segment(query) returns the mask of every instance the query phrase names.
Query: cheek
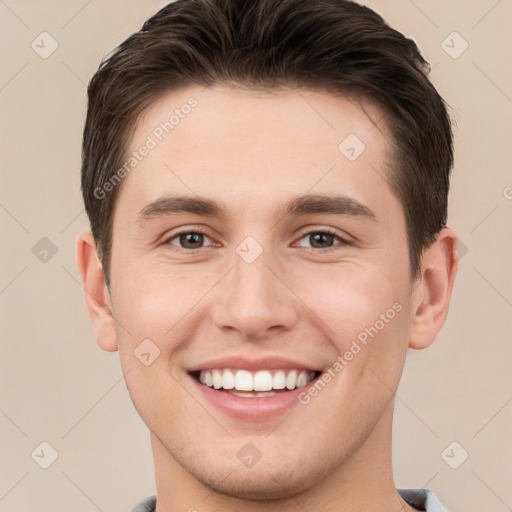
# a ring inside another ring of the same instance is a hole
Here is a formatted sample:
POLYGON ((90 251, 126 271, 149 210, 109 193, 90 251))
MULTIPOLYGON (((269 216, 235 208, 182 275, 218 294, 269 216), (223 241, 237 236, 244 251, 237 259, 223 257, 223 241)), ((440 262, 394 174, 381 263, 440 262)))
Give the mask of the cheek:
POLYGON ((113 310, 117 320, 116 329, 118 337, 119 355, 128 390, 135 406, 141 416, 150 421, 157 421, 156 411, 163 416, 180 412, 183 405, 176 399, 180 387, 173 376, 177 376, 176 366, 179 362, 179 353, 182 346, 186 346, 193 335, 196 323, 189 321, 195 312, 193 307, 197 300, 194 280, 181 278, 176 275, 166 276, 148 271, 139 273, 135 271, 127 273, 130 277, 123 282, 118 281, 117 292, 118 300, 113 310))
POLYGON ((146 395, 155 396, 155 390, 170 398, 176 396, 176 382, 168 374, 180 375, 181 353, 187 350, 202 320, 200 304, 206 293, 215 283, 215 276, 210 271, 208 275, 198 273, 170 271, 168 267, 158 269, 150 268, 142 272, 133 271, 127 273, 131 278, 116 283, 117 300, 114 306, 120 359, 124 374, 128 372, 127 385, 133 395, 134 405, 147 408, 147 413, 151 413, 150 399, 146 395), (133 390, 129 385, 133 381, 133 390), (148 358, 150 363, 145 367, 148 358))
POLYGON ((371 273, 361 268, 351 267, 332 272, 332 268, 323 276, 318 274, 313 278, 302 280, 303 293, 308 293, 306 304, 311 304, 312 318, 321 319, 316 321, 339 355, 334 373, 344 376, 340 379, 336 379, 339 392, 344 393, 349 389, 356 393, 362 393, 361 397, 362 404, 369 399, 375 399, 380 388, 384 399, 387 392, 386 385, 393 389, 398 381, 407 347, 408 317, 407 308, 407 288, 400 283, 399 279, 392 280, 386 273, 371 273), (366 391, 370 394, 363 398, 366 391))
POLYGON ((393 283, 384 273, 372 272, 352 264, 352 267, 340 268, 331 267, 322 272, 318 272, 302 278, 295 288, 306 304, 323 323, 323 329, 332 340, 340 340, 339 350, 344 349, 347 342, 360 336, 364 340, 366 330, 374 331, 373 327, 377 323, 377 331, 389 330, 389 325, 394 323, 403 308, 400 299, 404 294, 398 282, 393 283))
POLYGON ((194 306, 201 297, 210 286, 208 281, 211 277, 172 272, 168 268, 163 270, 150 267, 139 272, 136 268, 126 273, 129 277, 119 282, 116 288, 116 296, 115 313, 119 321, 124 325, 133 338, 145 337, 168 342, 172 330, 192 311, 194 306))

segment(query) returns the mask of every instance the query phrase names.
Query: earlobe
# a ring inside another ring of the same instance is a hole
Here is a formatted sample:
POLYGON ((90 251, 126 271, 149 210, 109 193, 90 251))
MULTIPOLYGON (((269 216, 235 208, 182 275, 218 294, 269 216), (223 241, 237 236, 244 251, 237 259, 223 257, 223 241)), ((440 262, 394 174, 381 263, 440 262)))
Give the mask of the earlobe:
POLYGON ((438 233, 435 242, 423 253, 421 267, 421 274, 412 293, 412 317, 409 347, 415 349, 422 349, 431 345, 446 320, 452 291, 458 265, 457 256, 457 235, 451 228, 445 228, 438 233))
POLYGON ((80 234, 76 240, 76 263, 88 310, 93 326, 98 345, 104 350, 113 352, 118 350, 117 341, 110 297, 106 284, 104 272, 97 254, 97 250, 95 241, 91 232, 87 231, 80 234))

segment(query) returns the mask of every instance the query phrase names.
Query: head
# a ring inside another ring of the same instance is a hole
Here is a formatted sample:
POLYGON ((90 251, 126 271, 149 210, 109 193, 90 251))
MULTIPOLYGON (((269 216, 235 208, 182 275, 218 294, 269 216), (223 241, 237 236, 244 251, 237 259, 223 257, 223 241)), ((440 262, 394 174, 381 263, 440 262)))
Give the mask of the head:
POLYGON ((104 61, 88 86, 89 102, 83 141, 82 191, 93 234, 79 237, 78 264, 98 342, 106 350, 119 350, 132 400, 154 436, 153 440, 183 468, 210 487, 238 497, 279 497, 317 482, 349 461, 377 429, 386 433, 391 421, 393 393, 399 382, 407 348, 429 347, 444 322, 456 269, 455 233, 446 227, 449 178, 453 161, 452 132, 446 105, 428 79, 428 66, 413 42, 388 26, 374 11, 347 0, 263 0, 179 0, 163 8, 104 61), (205 399, 196 380, 204 366, 226 356, 271 363, 273 371, 286 361, 316 372, 317 392, 302 394, 298 409, 283 422, 284 416, 234 417, 205 399), (236 453, 249 442, 264 456, 249 472, 236 453), (142 364, 136 350, 150 351, 151 365, 142 364), (192 248, 185 232, 194 235, 192 248), (322 241, 337 247, 322 248, 322 241))

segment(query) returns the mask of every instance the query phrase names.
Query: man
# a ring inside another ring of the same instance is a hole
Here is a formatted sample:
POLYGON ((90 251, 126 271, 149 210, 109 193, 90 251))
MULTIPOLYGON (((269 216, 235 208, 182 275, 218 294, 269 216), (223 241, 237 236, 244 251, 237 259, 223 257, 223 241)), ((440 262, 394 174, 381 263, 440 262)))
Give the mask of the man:
POLYGON ((139 503, 133 511, 201 511, 287 512, 445 510, 433 491, 395 489, 391 465, 391 435, 394 398, 408 348, 421 349, 430 346, 445 321, 457 266, 456 235, 446 224, 449 177, 453 162, 451 127, 445 104, 428 79, 426 65, 414 43, 392 29, 373 11, 348 0, 179 0, 162 9, 103 62, 89 85, 89 103, 83 143, 82 190, 92 229, 77 238, 77 263, 98 345, 106 351, 118 351, 131 399, 150 432, 158 494, 139 503))

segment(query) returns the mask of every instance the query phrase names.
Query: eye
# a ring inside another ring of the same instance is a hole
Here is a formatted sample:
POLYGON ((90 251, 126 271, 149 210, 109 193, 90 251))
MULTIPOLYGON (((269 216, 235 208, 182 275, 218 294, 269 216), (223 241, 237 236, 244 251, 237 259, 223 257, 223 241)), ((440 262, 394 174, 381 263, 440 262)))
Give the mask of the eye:
POLYGON ((311 245, 305 248, 318 249, 314 252, 322 252, 336 249, 333 243, 336 239, 341 242, 339 245, 350 245, 350 241, 333 229, 323 229, 319 230, 311 231, 303 234, 299 240, 306 239, 311 245))
POLYGON ((177 246, 182 249, 191 250, 203 248, 203 246, 205 239, 212 240, 205 233, 199 230, 192 231, 186 231, 174 234, 164 242, 165 244, 174 245, 180 244, 177 246), (177 239, 177 244, 173 243, 177 239))

